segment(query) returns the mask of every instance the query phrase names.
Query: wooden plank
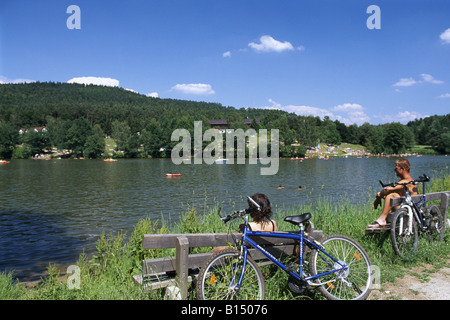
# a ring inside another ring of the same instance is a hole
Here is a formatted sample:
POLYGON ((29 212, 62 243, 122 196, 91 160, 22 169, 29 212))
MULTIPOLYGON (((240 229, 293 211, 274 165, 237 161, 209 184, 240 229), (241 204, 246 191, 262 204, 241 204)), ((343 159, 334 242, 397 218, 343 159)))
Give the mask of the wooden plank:
MULTIPOLYGON (((242 237, 242 233, 199 233, 197 234, 145 234, 143 237, 143 241, 142 245, 143 249, 151 249, 174 248, 176 247, 178 237, 183 236, 188 239, 190 247, 210 247, 224 246, 231 242, 233 245, 236 240, 240 240, 242 237)), ((266 237, 252 237, 259 245, 280 244, 278 243, 290 244, 294 243, 294 240, 289 239, 266 237)), ((310 237, 320 242, 323 234, 322 230, 313 230, 310 237)), ((282 234, 287 232, 278 232, 282 234)))
POLYGON ((188 264, 189 242, 186 236, 181 236, 177 238, 176 255, 176 272, 177 286, 180 290, 181 297, 182 301, 187 299, 188 271, 188 264))
MULTIPOLYGON (((177 238, 183 236, 187 237, 191 247, 219 246, 225 245, 229 242, 233 242, 234 240, 232 234, 226 233, 200 233, 198 234, 145 234, 143 237, 143 241, 142 245, 143 249, 153 249, 172 248, 176 248, 177 238)), ((241 235, 237 233, 237 234, 240 239, 241 235)))
MULTIPOLYGON (((427 201, 441 200, 441 202, 443 198, 442 197, 444 193, 444 197, 447 196, 447 204, 448 202, 448 196, 450 193, 450 191, 446 191, 444 192, 440 192, 426 193, 426 197, 427 201)), ((405 197, 398 197, 390 200, 390 205, 393 206, 397 206, 401 204, 404 201, 405 197)), ((422 200, 423 195, 413 195, 412 198, 414 202, 418 202, 421 198, 422 200)))
POLYGON ((365 233, 366 235, 369 234, 381 233, 382 232, 389 231, 390 229, 390 225, 388 225, 386 226, 373 228, 369 228, 369 227, 365 229, 365 233))
MULTIPOLYGON (((143 260, 143 274, 154 274, 175 271, 176 269, 176 257, 167 257, 163 258, 159 258, 153 259, 143 260)), ((188 261, 186 267, 188 269, 194 269, 203 266, 212 254, 211 252, 207 253, 193 254, 188 255, 188 261)))
MULTIPOLYGON (((171 286, 176 286, 176 279, 172 278, 168 278, 165 274, 156 275, 156 274, 144 276, 144 282, 142 275, 133 275, 133 281, 137 284, 141 285, 144 291, 151 290, 159 289, 171 286)), ((188 283, 193 281, 197 275, 190 275, 187 279, 188 283)))
POLYGON ((447 221, 447 216, 448 208, 449 204, 450 192, 447 192, 443 193, 441 198, 440 209, 441 213, 443 213, 444 221, 447 221))

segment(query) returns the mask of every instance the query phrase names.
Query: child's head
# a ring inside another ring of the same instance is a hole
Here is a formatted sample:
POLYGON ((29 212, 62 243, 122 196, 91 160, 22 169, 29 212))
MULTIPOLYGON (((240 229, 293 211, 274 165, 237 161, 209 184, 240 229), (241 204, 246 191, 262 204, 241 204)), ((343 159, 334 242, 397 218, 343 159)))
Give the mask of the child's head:
MULTIPOLYGON (((257 193, 250 197, 261 207, 261 210, 255 210, 251 212, 251 216, 255 222, 260 222, 264 220, 265 218, 269 219, 270 218, 272 214, 270 202, 267 196, 263 194, 257 193)), ((248 199, 249 208, 252 208, 256 206, 249 200, 248 199)))

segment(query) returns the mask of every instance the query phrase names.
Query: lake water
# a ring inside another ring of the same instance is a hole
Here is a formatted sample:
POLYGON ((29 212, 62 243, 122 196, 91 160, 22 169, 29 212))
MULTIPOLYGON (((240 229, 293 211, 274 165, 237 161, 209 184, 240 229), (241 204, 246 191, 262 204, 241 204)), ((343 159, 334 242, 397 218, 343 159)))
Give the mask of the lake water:
MULTIPOLYGON (((311 159, 302 161, 281 159, 278 174, 271 176, 260 176, 260 165, 229 165, 225 164, 201 165, 174 165, 170 159, 158 160, 120 160, 116 162, 106 162, 99 160, 15 160, 8 164, 0 166, 0 271, 15 270, 15 276, 23 280, 39 279, 39 275, 44 272, 50 263, 65 264, 75 262, 84 248, 89 254, 95 247, 95 242, 102 233, 131 232, 138 220, 148 216, 159 218, 163 215, 168 219, 176 221, 180 214, 194 208, 200 213, 208 214, 211 207, 218 203, 235 203, 238 209, 246 207, 245 196, 259 192, 267 194, 271 201, 274 211, 297 206, 323 196, 339 201, 344 198, 354 202, 367 200, 367 190, 379 189, 378 179, 388 182, 397 180, 393 171, 396 158, 337 158, 328 160, 311 159), (181 173, 182 177, 166 179, 165 173, 181 173), (281 183, 285 188, 281 190, 276 189, 281 183), (299 184, 303 187, 302 191, 297 190, 299 184)), ((412 175, 417 176, 425 173, 432 177, 437 175, 444 170, 448 171, 449 158, 442 156, 408 157, 412 165, 412 175)))

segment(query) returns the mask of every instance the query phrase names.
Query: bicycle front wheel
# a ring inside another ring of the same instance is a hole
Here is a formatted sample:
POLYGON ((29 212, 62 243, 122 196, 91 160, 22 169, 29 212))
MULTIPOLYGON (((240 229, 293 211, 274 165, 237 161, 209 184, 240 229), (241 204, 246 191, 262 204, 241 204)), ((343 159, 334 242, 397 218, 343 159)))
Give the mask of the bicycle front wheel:
POLYGON ((410 257, 417 251, 418 237, 417 224, 413 216, 408 214, 408 210, 404 208, 401 208, 394 213, 391 224, 390 235, 393 248, 396 254, 405 259, 410 257))
POLYGON ((265 299, 265 282, 260 269, 254 260, 248 257, 241 285, 238 287, 238 281, 243 271, 243 258, 237 250, 227 249, 214 254, 200 271, 197 284, 197 299, 202 300, 261 300, 265 299))
POLYGON ((319 290, 328 300, 366 300, 370 293, 372 281, 371 262, 366 252, 359 243, 349 237, 342 235, 329 235, 323 240, 322 245, 326 254, 316 249, 311 252, 311 271, 312 275, 316 275, 325 274, 315 280, 319 290), (342 269, 342 265, 347 267, 342 269), (341 270, 332 272, 337 269, 341 270))

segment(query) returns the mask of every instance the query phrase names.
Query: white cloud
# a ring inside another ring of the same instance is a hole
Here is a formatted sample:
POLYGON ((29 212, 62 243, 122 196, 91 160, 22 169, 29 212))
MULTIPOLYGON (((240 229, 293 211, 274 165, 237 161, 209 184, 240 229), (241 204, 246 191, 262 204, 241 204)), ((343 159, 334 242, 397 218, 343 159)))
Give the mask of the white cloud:
MULTIPOLYGON (((259 52, 275 52, 290 51, 295 50, 294 46, 289 42, 287 41, 283 42, 276 40, 272 37, 268 35, 264 35, 260 37, 260 43, 250 42, 248 46, 259 52)), ((304 48, 303 47, 299 47, 298 46, 299 50, 304 50, 304 48)))
POLYGON ((402 78, 396 83, 392 86, 399 87, 407 87, 422 83, 442 84, 445 81, 438 80, 436 79, 432 76, 428 74, 423 73, 420 75, 422 78, 422 80, 416 80, 412 77, 408 78, 402 78))
POLYGON ((309 106, 302 105, 300 106, 292 105, 288 105, 284 107, 283 106, 283 110, 290 112, 293 112, 299 115, 308 116, 318 116, 321 118, 327 116, 331 118, 334 117, 333 113, 325 109, 309 106))
POLYGON ((156 92, 152 92, 150 93, 149 93, 145 96, 156 98, 160 97, 158 96, 160 95, 156 92))
POLYGON ((450 44, 450 28, 449 28, 443 32, 440 36, 440 38, 443 44, 450 44))
POLYGON ((118 87, 119 85, 119 81, 115 79, 110 78, 98 77, 78 77, 70 79, 66 82, 69 83, 75 83, 88 85, 89 84, 97 85, 101 86, 118 87))
POLYGON ((302 105, 296 106, 298 105, 288 105, 284 106, 277 102, 272 99, 267 100, 273 105, 269 106, 262 107, 265 109, 275 109, 280 110, 305 116, 318 116, 322 118, 325 116, 329 116, 330 117, 334 115, 329 111, 328 110, 310 106, 302 105))
POLYGON ((361 105, 357 104, 346 103, 344 104, 338 105, 332 108, 333 111, 338 111, 353 112, 362 111, 363 109, 363 107, 361 105))
POLYGON ((364 107, 358 104, 347 103, 338 105, 330 109, 338 114, 334 116, 339 121, 348 125, 353 124, 361 125, 366 122, 370 122, 370 118, 364 111, 364 107))
POLYGON ((28 83, 37 82, 34 80, 20 78, 14 79, 10 79, 6 77, 2 76, 0 76, 0 84, 13 84, 24 83, 28 83))
POLYGON ((337 120, 347 125, 355 124, 360 125, 366 122, 370 122, 370 118, 364 111, 363 105, 347 103, 335 106, 329 110, 328 109, 309 106, 303 105, 289 105, 283 106, 275 101, 271 99, 267 100, 273 105, 265 107, 263 108, 268 109, 276 109, 281 110, 299 115, 306 116, 317 116, 322 119, 327 115, 332 121, 337 120))
POLYGON ((382 122, 385 123, 399 122, 403 124, 407 124, 408 122, 413 121, 417 119, 424 118, 428 117, 428 115, 424 115, 417 112, 403 111, 404 112, 399 112, 395 115, 391 114, 387 114, 380 116, 375 116, 375 118, 381 119, 382 122))
POLYGON ((124 90, 138 94, 139 94, 139 92, 133 89, 125 88, 124 89, 124 90))
POLYGON ((398 82, 393 85, 393 86, 406 87, 411 86, 417 83, 413 78, 401 78, 398 82))
POLYGON ((422 78, 423 78, 423 82, 427 82, 435 84, 440 84, 444 83, 443 81, 434 79, 434 77, 428 74, 421 74, 422 78))
POLYGON ((171 90, 178 91, 187 94, 204 95, 208 95, 215 94, 215 92, 212 88, 210 84, 205 84, 199 83, 197 84, 178 84, 172 87, 171 90))
POLYGON ((439 98, 450 98, 450 93, 446 93, 445 94, 441 94, 441 95, 437 97, 439 98))
MULTIPOLYGON (((254 42, 250 42, 247 47, 249 47, 257 52, 274 52, 293 51, 295 50, 300 51, 304 51, 305 47, 300 45, 300 46, 295 47, 288 41, 283 42, 275 39, 269 35, 264 35, 259 38, 259 43, 254 42)), ((243 48, 238 50, 228 51, 225 52, 221 55, 225 58, 230 58, 233 52, 247 52, 249 48, 243 48)))

